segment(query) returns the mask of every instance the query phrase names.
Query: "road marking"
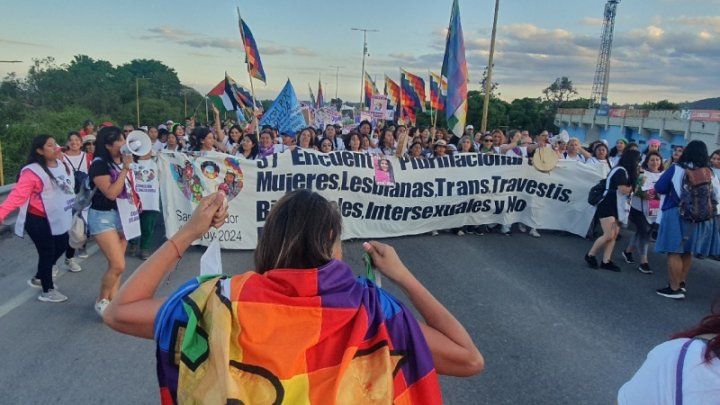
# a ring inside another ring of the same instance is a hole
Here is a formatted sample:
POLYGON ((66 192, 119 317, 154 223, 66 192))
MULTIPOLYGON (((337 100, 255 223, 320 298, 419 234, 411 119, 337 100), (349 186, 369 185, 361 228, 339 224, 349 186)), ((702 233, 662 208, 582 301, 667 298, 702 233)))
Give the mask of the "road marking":
MULTIPOLYGON (((29 288, 13 297, 1 305, 0 306, 0 318, 2 318, 10 312, 39 294, 41 290, 28 287, 29 288)), ((97 244, 93 244, 87 247, 88 258, 82 260, 85 261, 99 251, 97 244)), ((61 272, 58 277, 59 280, 65 272, 61 272)))

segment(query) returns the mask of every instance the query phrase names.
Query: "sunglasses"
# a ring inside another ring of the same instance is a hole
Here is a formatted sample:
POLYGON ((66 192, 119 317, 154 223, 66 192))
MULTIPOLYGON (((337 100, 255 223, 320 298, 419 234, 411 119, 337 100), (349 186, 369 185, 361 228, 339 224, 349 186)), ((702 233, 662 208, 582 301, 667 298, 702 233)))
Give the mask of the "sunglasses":
POLYGON ((487 142, 485 143, 489 142, 493 142, 493 140, 491 139, 484 139, 483 142, 487 142))

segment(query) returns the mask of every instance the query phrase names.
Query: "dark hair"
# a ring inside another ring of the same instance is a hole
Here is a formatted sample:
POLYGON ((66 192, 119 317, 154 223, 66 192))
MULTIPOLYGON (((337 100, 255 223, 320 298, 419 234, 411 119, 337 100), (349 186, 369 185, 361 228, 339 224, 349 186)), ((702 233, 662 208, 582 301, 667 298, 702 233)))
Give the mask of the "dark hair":
POLYGON ((200 151, 202 147, 202 143, 208 135, 212 134, 210 129, 206 127, 195 127, 191 133, 190 138, 190 144, 193 151, 200 151))
MULTIPOLYGON (((404 128, 406 129, 408 128, 404 125, 398 125, 394 128, 393 135, 394 139, 397 140, 398 140, 400 128, 404 128)), ((384 132, 383 133, 384 135, 384 132)), ((382 139, 382 136, 381 137, 382 139)))
POLYGON ((712 156, 718 154, 716 155, 720 155, 720 149, 717 149, 710 154, 710 158, 712 158, 712 156))
POLYGON ((693 140, 688 143, 677 162, 681 167, 686 168, 690 167, 695 168, 710 167, 708 152, 705 143, 697 140, 693 140))
POLYGON ((82 138, 79 133, 78 131, 70 131, 67 136, 66 144, 67 143, 68 143, 73 136, 78 136, 76 137, 80 138, 82 144, 82 138))
POLYGON ((330 142, 331 148, 331 150, 335 151, 335 144, 334 140, 332 140, 324 136, 317 142, 317 146, 318 150, 321 150, 322 143, 326 140, 329 142, 330 142))
MULTIPOLYGON (((242 136, 241 141, 245 139, 245 138, 249 138, 251 141, 253 145, 251 149, 250 155, 248 158, 252 159, 256 158, 259 152, 259 145, 258 140, 255 134, 253 133, 249 133, 242 136)), ((237 151, 240 153, 244 155, 242 148, 242 147, 237 151)))
POLYGON ((345 145, 345 149, 349 151, 351 151, 351 149, 350 144, 353 137, 357 137, 358 139, 359 145, 358 147, 360 151, 361 149, 361 136, 359 132, 355 131, 353 131, 343 138, 343 141, 345 145))
POLYGON ((705 361, 709 363, 712 359, 713 355, 720 360, 720 301, 717 301, 711 309, 711 314, 703 318, 698 325, 686 331, 676 334, 672 336, 673 339, 684 338, 694 338, 700 335, 707 334, 718 334, 714 338, 708 341, 706 350, 704 354, 705 361))
POLYGON ((234 144, 235 143, 232 139, 230 135, 230 133, 233 129, 237 130, 240 134, 240 141, 239 139, 238 144, 243 138, 244 131, 243 130, 240 126, 236 124, 237 125, 232 125, 228 131, 227 132, 228 141, 230 144, 234 144))
POLYGON ((663 167, 664 160, 662 156, 659 152, 655 151, 651 152, 648 152, 645 156, 645 158, 641 166, 643 170, 649 170, 648 163, 651 156, 657 156, 660 160, 661 163, 660 166, 661 171, 663 167))
POLYGON ((363 125, 367 125, 371 128, 370 129, 369 133, 372 132, 372 125, 369 120, 364 120, 360 122, 357 128, 357 129, 359 133, 361 128, 363 125))
POLYGON ((414 141, 410 146, 407 151, 408 156, 412 157, 411 150, 415 145, 419 145, 421 147, 421 151, 420 158, 424 158, 422 151, 423 147, 421 142, 417 141, 414 141))
POLYGON ((377 148, 384 153, 387 148, 385 145, 385 138, 387 138, 387 134, 390 133, 393 141, 393 145, 395 144, 394 143, 397 139, 395 135, 398 131, 397 127, 394 132, 391 129, 387 128, 381 132, 378 142, 377 148))
POLYGON ((521 133, 521 131, 517 129, 512 129, 508 131, 507 135, 506 140, 510 140, 514 138, 516 134, 521 133))
POLYGON ((112 145, 117 141, 125 138, 120 128, 115 126, 108 126, 100 129, 96 139, 96 147, 94 155, 95 158, 99 158, 110 164, 115 163, 107 147, 112 145))
POLYGON ((254 257, 256 271, 261 274, 274 269, 306 269, 317 268, 326 264, 332 260, 333 248, 335 243, 341 236, 341 218, 338 209, 319 194, 308 190, 296 190, 285 195, 274 205, 267 218, 258 242, 254 257))
POLYGON ((597 158, 597 152, 600 147, 602 147, 606 149, 607 152, 608 150, 608 146, 601 142, 598 142, 592 149, 592 156, 596 158, 597 158))
MULTIPOLYGON (((46 174, 47 174, 54 182, 55 178, 48 168, 47 163, 44 157, 37 153, 37 149, 43 149, 48 140, 53 138, 51 135, 42 134, 34 137, 32 141, 30 150, 27 158, 25 164, 25 166, 35 163, 39 165, 46 174)), ((18 178, 19 180, 19 173, 18 178)))
POLYGON ((622 153, 617 166, 622 167, 627 171, 629 183, 633 185, 636 183, 638 175, 638 167, 641 157, 641 153, 636 150, 630 150, 622 153))

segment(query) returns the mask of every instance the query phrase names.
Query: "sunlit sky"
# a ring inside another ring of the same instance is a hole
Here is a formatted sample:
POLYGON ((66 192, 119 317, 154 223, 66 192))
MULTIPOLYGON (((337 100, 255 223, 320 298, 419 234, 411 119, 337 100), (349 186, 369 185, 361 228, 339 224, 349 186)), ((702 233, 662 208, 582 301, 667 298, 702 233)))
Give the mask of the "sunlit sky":
MULTIPOLYGON (((353 101, 359 99, 363 34, 350 30, 351 26, 381 30, 368 36, 367 72, 377 79, 380 90, 384 74, 397 79, 401 66, 418 75, 440 70, 452 0, 349 1, 345 0, 286 0, 240 1, 218 0, 207 2, 180 0, 136 1, 73 0, 69 2, 4 0, 0 28, 0 60, 23 60, 21 64, 0 64, 0 76, 14 71, 23 77, 34 58, 53 56, 58 64, 68 63, 74 54, 84 54, 120 65, 136 58, 158 59, 176 70, 182 82, 205 94, 228 71, 240 84, 248 85, 235 8, 239 6, 258 43, 269 83, 255 82, 258 98, 273 98, 290 77, 301 99, 308 99, 308 83, 315 91, 320 74, 326 95, 353 101), (334 65, 342 66, 337 87, 334 65)), ((611 72, 610 101, 620 103, 666 99, 681 101, 720 96, 720 0, 623 0, 619 7, 611 72)), ((495 74, 502 98, 535 97, 558 76, 569 76, 584 98, 590 95, 600 39, 604 0, 501 0, 495 74)), ((483 68, 487 63, 494 0, 459 0, 470 73, 470 89, 478 89, 483 68)))

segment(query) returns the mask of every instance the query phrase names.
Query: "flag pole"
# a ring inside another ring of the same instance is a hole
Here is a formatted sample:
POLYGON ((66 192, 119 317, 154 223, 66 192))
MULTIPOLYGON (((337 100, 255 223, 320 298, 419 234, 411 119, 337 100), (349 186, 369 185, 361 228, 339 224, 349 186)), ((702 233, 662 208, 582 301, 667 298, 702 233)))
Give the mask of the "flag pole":
POLYGON ((247 50, 245 46, 245 35, 244 33, 241 15, 239 7, 237 7, 238 20, 241 37, 243 44, 243 49, 246 55, 246 67, 249 78, 250 85, 253 102, 253 112, 252 110, 253 121, 255 128, 255 134, 259 136, 259 124, 257 118, 256 111, 257 107, 255 94, 253 80, 249 64, 249 59, 247 54, 247 50))
POLYGON ((403 104, 403 84, 402 80, 403 75, 402 71, 402 67, 400 67, 400 77, 399 90, 400 88, 399 95, 399 108, 400 110, 399 119, 404 125, 404 119, 403 115, 404 111, 403 104))
POLYGON ((492 86, 492 78, 493 62, 495 46, 499 4, 500 0, 496 0, 495 5, 493 27, 492 31, 488 65, 485 87, 485 94, 483 106, 483 112, 481 126, 481 130, 484 134, 487 130, 488 112, 492 86))
POLYGON ((431 123, 433 127, 434 125, 433 112, 433 108, 432 89, 432 76, 430 71, 428 68, 428 75, 430 86, 430 113, 431 123))

